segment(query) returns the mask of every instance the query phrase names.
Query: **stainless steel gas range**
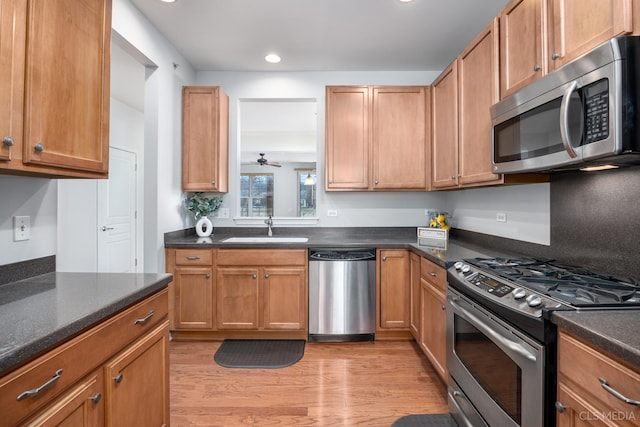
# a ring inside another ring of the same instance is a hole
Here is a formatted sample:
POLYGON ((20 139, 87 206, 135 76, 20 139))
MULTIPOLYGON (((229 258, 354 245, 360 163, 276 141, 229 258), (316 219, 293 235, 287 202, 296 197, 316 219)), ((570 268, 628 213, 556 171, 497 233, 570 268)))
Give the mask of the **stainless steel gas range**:
POLYGON ((640 287, 636 281, 596 273, 584 268, 554 261, 523 258, 485 258, 465 259, 448 270, 447 321, 447 365, 450 377, 449 392, 450 411, 460 426, 480 426, 555 427, 556 347, 556 329, 550 320, 550 313, 556 310, 640 309, 640 287))

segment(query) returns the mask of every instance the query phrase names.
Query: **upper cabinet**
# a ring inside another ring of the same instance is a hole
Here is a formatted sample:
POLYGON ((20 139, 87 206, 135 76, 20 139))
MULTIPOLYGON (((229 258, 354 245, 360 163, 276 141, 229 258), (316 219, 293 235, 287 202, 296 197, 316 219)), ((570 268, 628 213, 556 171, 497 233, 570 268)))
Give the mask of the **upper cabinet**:
POLYGON ((498 20, 494 19, 435 81, 432 87, 432 148, 433 152, 432 175, 432 185, 434 189, 455 188, 462 186, 484 185, 502 182, 502 176, 491 173, 491 154, 492 150, 490 106, 498 100, 498 20))
POLYGON ((229 118, 229 98, 220 87, 210 86, 185 86, 183 90, 182 151, 182 187, 183 191, 222 192, 228 192, 228 182, 229 142, 228 138, 229 118))
POLYGON ((429 154, 427 137, 429 130, 429 88, 422 86, 339 86, 326 88, 326 190, 331 191, 352 190, 429 190, 429 154))
POLYGON ((105 178, 108 171, 109 85, 111 29, 111 0, 64 0, 52 2, 45 0, 3 0, 0 5, 0 86, 7 99, 0 109, 0 129, 2 141, 0 152, 0 171, 27 175, 105 178))
POLYGON ((501 97, 505 97, 545 74, 558 68, 611 38, 632 33, 638 34, 639 17, 638 5, 632 0, 583 0, 579 1, 567 0, 512 0, 503 10, 500 15, 500 64, 501 97))

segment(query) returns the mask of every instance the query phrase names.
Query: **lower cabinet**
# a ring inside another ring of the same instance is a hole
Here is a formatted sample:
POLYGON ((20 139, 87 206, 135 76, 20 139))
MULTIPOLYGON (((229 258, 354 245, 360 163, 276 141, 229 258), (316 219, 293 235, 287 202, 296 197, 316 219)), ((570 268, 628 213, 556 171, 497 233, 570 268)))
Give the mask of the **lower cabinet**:
POLYGON ((168 292, 166 288, 44 354, 31 362, 0 378, 0 425, 5 426, 134 426, 165 426, 169 425, 168 340, 169 332, 168 309, 168 292))
POLYGON ((420 272, 420 322, 418 343, 436 371, 445 382, 447 380, 446 353, 446 270, 427 259, 422 258, 420 272))
POLYGON ((377 339, 380 335, 379 332, 392 331, 410 331, 410 292, 410 251, 403 249, 383 249, 377 251, 378 269, 378 292, 378 308, 377 339))
POLYGON ((557 427, 584 426, 638 426, 640 422, 640 407, 637 403, 640 399, 640 372, 622 363, 611 356, 563 330, 559 328, 558 341, 558 376, 556 410, 557 410, 557 427), (624 398, 631 399, 625 403, 624 398))

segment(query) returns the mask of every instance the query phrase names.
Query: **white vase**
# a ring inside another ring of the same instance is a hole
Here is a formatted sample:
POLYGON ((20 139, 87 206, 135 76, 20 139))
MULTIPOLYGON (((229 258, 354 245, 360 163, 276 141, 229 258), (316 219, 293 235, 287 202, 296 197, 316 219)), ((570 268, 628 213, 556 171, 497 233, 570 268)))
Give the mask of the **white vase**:
POLYGON ((197 235, 201 237, 207 237, 211 235, 213 231, 213 225, 210 219, 206 216, 202 216, 197 222, 195 227, 197 235))

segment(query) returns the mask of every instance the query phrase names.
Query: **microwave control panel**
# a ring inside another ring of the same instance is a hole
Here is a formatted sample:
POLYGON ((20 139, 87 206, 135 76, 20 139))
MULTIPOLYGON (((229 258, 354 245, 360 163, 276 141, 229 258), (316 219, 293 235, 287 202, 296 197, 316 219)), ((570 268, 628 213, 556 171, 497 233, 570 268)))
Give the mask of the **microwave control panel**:
POLYGON ((586 144, 605 139, 609 137, 609 100, 608 81, 603 79, 584 88, 583 91, 585 98, 585 118, 586 122, 584 139, 586 144))

